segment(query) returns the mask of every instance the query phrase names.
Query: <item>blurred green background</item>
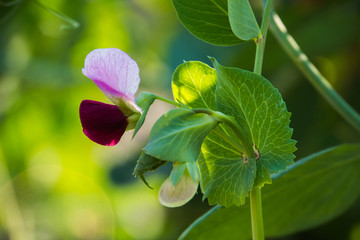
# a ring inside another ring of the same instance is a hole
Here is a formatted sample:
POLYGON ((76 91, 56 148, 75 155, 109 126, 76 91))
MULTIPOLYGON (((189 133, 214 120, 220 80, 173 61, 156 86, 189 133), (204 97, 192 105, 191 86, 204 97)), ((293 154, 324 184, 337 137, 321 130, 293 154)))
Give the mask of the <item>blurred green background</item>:
MULTIPOLYGON (((200 60, 210 64, 207 56, 214 56, 224 65, 241 67, 251 71, 253 66, 255 45, 251 43, 230 47, 216 47, 200 41, 187 32, 177 19, 171 0, 64 0, 40 1, 45 5, 74 19, 80 23, 80 27, 71 30, 61 28, 66 23, 31 0, 0 0, 0 239, 31 240, 68 239, 174 239, 194 220, 209 208, 206 201, 202 202, 200 193, 189 203, 183 207, 169 210, 158 203, 156 190, 151 190, 131 175, 142 148, 145 144, 152 125, 161 115, 172 107, 158 102, 152 106, 144 127, 131 142, 131 132, 125 135, 116 147, 104 147, 91 142, 82 132, 78 111, 80 102, 85 99, 109 102, 93 82, 81 74, 85 57, 92 49, 115 47, 127 52, 139 64, 141 80, 140 89, 171 98, 170 86, 172 73, 183 60, 200 60)), ((337 90, 356 110, 360 111, 359 59, 360 55, 360 6, 357 0, 333 1, 318 0, 276 1, 279 14, 304 51, 337 90)), ((324 148, 347 142, 358 142, 360 137, 315 91, 270 35, 267 42, 263 73, 281 92, 292 115, 291 125, 294 129, 294 137, 298 142, 297 159, 324 148)), ((281 239, 360 239, 360 201, 354 207, 335 220, 318 228, 281 239)), ((157 189, 169 173, 170 165, 148 175, 149 183, 157 189)), ((256 12, 260 9, 257 1, 252 1, 256 12)))

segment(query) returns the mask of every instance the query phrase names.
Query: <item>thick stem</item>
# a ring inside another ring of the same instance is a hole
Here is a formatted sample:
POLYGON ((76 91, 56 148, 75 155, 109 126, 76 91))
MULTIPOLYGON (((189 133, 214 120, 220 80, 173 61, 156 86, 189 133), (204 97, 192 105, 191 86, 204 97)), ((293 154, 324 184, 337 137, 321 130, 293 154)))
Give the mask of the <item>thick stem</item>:
POLYGON ((307 78, 310 82, 325 99, 344 119, 358 131, 360 132, 360 115, 337 93, 326 79, 309 60, 307 56, 303 53, 299 46, 291 35, 288 33, 286 28, 281 20, 277 14, 274 11, 271 15, 271 28, 272 32, 282 47, 287 53, 302 72, 307 78))
MULTIPOLYGON (((264 240, 264 231, 262 209, 261 188, 255 187, 250 191, 250 202, 251 216, 252 234, 253 240, 264 240)), ((265 46, 267 31, 269 25, 271 13, 272 12, 273 0, 267 0, 265 7, 261 27, 261 32, 258 37, 256 43, 256 51, 254 67, 254 73, 261 75, 265 46)))
POLYGON ((254 73, 260 74, 261 76, 262 69, 263 57, 265 45, 265 39, 262 34, 259 34, 259 36, 256 41, 256 51, 255 60, 254 69, 254 73))
POLYGON ((261 189, 257 187, 254 187, 250 192, 250 206, 251 216, 252 232, 253 240, 263 240, 264 238, 264 231, 262 210, 261 193, 261 189))
POLYGON ((267 32, 270 21, 271 11, 272 13, 273 0, 267 0, 262 21, 261 28, 261 32, 256 40, 256 45, 257 43, 256 50, 255 61, 254 68, 254 72, 258 74, 261 74, 262 70, 263 57, 264 55, 265 45, 267 32))

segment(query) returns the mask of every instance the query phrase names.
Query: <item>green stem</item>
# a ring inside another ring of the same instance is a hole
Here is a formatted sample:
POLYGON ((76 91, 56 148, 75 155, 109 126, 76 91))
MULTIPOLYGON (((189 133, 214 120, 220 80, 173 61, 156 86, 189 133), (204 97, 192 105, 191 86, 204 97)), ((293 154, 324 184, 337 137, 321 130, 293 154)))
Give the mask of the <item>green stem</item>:
POLYGON ((286 28, 281 20, 277 14, 274 11, 271 15, 271 28, 272 32, 275 36, 282 47, 292 59, 298 67, 316 89, 337 112, 351 125, 358 131, 360 132, 360 115, 337 93, 326 79, 310 61, 306 55, 302 51, 292 36, 288 33, 286 28))
POLYGON ((262 21, 261 28, 261 32, 256 40, 256 45, 257 43, 256 50, 255 60, 254 69, 254 73, 261 74, 262 70, 262 66, 266 39, 267 31, 270 21, 271 11, 272 13, 273 0, 267 0, 262 21))
POLYGON ((157 100, 161 100, 161 101, 174 105, 174 106, 181 107, 181 106, 180 104, 176 102, 162 97, 154 94, 154 96, 155 96, 157 100))
POLYGON ((255 60, 254 69, 254 73, 261 74, 262 69, 263 57, 265 45, 265 40, 261 33, 259 36, 256 41, 256 51, 255 60))
MULTIPOLYGON (((261 188, 255 187, 250 191, 250 202, 252 233, 253 240, 264 240, 264 231, 262 209, 261 188)), ((254 67, 254 73, 261 75, 262 71, 262 67, 266 40, 268 25, 269 27, 270 18, 273 8, 273 0, 267 0, 265 7, 261 27, 261 32, 258 37, 256 41, 256 51, 254 67)))
POLYGON ((252 232, 253 240, 263 240, 264 238, 264 231, 262 210, 261 195, 261 189, 257 187, 254 187, 250 192, 250 208, 251 216, 252 232))
POLYGON ((165 98, 149 92, 143 91, 145 92, 141 92, 137 98, 135 100, 136 104, 140 105, 145 102, 149 101, 150 98, 153 102, 156 99, 173 105, 179 107, 184 107, 181 104, 171 100, 165 98))

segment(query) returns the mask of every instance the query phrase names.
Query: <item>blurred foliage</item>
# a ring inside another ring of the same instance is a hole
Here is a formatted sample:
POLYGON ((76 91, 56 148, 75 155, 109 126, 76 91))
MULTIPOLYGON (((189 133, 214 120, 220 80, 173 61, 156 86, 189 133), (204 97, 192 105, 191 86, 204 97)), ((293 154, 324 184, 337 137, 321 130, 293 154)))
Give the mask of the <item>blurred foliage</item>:
MULTIPOLYGON (((150 128, 157 118, 169 109, 168 105, 156 102, 150 110, 144 127, 131 143, 131 132, 124 137, 116 147, 104 147, 94 144, 83 135, 78 115, 79 104, 84 98, 107 102, 106 98, 92 82, 80 73, 86 54, 96 48, 116 47, 123 50, 138 62, 142 81, 139 88, 171 98, 169 89, 172 71, 184 60, 200 60, 210 64, 208 56, 214 56, 225 65, 236 66, 252 70, 255 46, 251 43, 232 47, 217 47, 202 42, 184 30, 177 19, 171 1, 165 0, 85 0, 73 1, 67 0, 39 1, 45 5, 80 22, 80 27, 72 30, 62 30, 63 21, 31 0, 0 0, 0 239, 40 240, 45 239, 175 239, 184 228, 209 208, 206 202, 202 203, 200 194, 184 207, 176 209, 163 208, 157 201, 157 192, 149 189, 131 175, 137 158, 146 142, 150 128)), ((333 1, 318 0, 308 1, 277 1, 277 10, 290 31, 308 56, 340 93, 356 110, 360 111, 360 98, 359 69, 360 35, 357 27, 360 23, 359 5, 357 0, 333 1)), ((292 116, 291 125, 294 129, 294 137, 298 142, 297 158, 343 142, 355 142, 360 140, 359 136, 318 94, 280 48, 270 34, 267 42, 263 73, 282 93, 292 116)), ((281 239, 358 239, 360 207, 358 203, 344 215, 319 228, 281 239)), ((149 175, 149 182, 157 189, 169 173, 169 165, 149 175)), ((259 10, 257 2, 252 0, 255 9, 259 10)))

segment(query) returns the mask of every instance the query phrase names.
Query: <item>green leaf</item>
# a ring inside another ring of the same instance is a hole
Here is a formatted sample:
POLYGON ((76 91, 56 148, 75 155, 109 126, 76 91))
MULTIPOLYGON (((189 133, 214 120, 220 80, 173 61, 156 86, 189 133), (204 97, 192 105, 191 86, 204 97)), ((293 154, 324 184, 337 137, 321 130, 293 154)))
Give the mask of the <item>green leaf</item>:
MULTIPOLYGON (((223 202, 222 205, 231 205, 233 201, 238 205, 242 204, 253 184, 256 173, 256 166, 252 162, 249 166, 244 166, 242 159, 243 148, 240 142, 235 142, 231 139, 237 139, 231 128, 224 124, 220 124, 206 137, 202 146, 202 153, 199 157, 198 161, 200 169, 202 192, 209 197, 209 203, 212 204, 223 202), (236 189, 236 193, 232 192, 230 193, 237 200, 230 200, 234 198, 226 198, 231 201, 225 203, 223 200, 226 193, 222 189, 233 189, 234 187, 230 188, 236 181, 241 181, 247 184, 242 184, 236 189), (210 162, 214 162, 218 160, 219 165, 223 163, 229 168, 224 167, 214 168, 217 166, 210 166, 210 162), (239 178, 241 172, 245 173, 239 178), (224 193, 218 195, 217 191, 224 193), (204 161, 204 155, 208 161, 204 161), (223 181, 224 175, 227 180, 223 181)), ((208 108, 216 111, 216 100, 215 96, 217 79, 216 73, 214 69, 203 63, 199 62, 186 62, 178 67, 173 74, 172 87, 174 99, 182 103, 191 108, 208 108)))
POLYGON ((162 166, 168 162, 158 159, 157 159, 149 155, 142 153, 137 161, 137 163, 134 169, 133 175, 137 176, 142 175, 147 172, 155 170, 161 166, 162 166))
POLYGON ((287 111, 286 106, 278 90, 272 86, 270 82, 260 75, 239 68, 223 67, 214 59, 212 59, 217 73, 218 79, 216 98, 217 110, 234 117, 251 138, 255 150, 260 152, 260 157, 257 161, 257 177, 255 181, 255 185, 261 187, 266 183, 271 183, 270 174, 277 173, 293 163, 293 153, 296 149, 295 144, 297 142, 291 139, 292 131, 289 127, 291 114, 287 111))
POLYGON ((217 78, 215 70, 207 65, 201 62, 194 61, 190 61, 179 65, 173 74, 172 81, 172 89, 175 101, 182 103, 192 108, 207 108, 215 110, 216 109, 215 94, 217 78))
POLYGON ((178 18, 191 33, 200 39, 206 42, 217 45, 234 45, 244 42, 236 37, 231 28, 228 13, 228 5, 227 0, 198 0, 194 1, 188 0, 173 0, 174 6, 177 12, 178 18))
MULTIPOLYGON (((216 110, 216 99, 215 95, 216 91, 217 77, 216 70, 201 62, 191 61, 190 62, 186 62, 178 66, 173 75, 172 82, 172 88, 174 99, 178 102, 192 109, 197 108, 207 108, 212 110, 216 110)), ((235 143, 229 140, 237 138, 231 129, 231 128, 226 125, 222 124, 216 127, 214 131, 218 137, 228 140, 229 148, 233 148, 233 147, 242 149, 241 143, 235 143), (237 144, 234 146, 231 144, 237 144)))
POLYGON ((248 165, 244 165, 244 151, 242 146, 233 132, 227 125, 220 124, 205 138, 198 161, 201 178, 201 187, 210 204, 219 204, 223 206, 240 205, 244 203, 246 197, 254 184, 261 186, 265 183, 271 183, 270 173, 275 173, 291 164, 294 157, 292 153, 295 149, 295 141, 291 140, 292 130, 288 127, 290 114, 286 111, 286 107, 278 91, 264 78, 256 74, 236 68, 225 68, 214 62, 217 72, 217 79, 214 75, 214 70, 206 65, 198 62, 188 62, 179 66, 173 76, 173 92, 174 98, 191 108, 208 108, 220 111, 235 117, 241 126, 247 130, 247 134, 252 137, 252 141, 260 151, 261 157, 256 163, 250 161, 248 165))
POLYGON ((176 186, 180 179, 184 173, 186 168, 186 162, 175 162, 173 166, 173 168, 170 175, 170 179, 172 183, 173 186, 176 186))
POLYGON ((232 30, 238 38, 247 41, 258 37, 261 32, 249 2, 249 0, 228 0, 228 11, 230 23, 232 30))
MULTIPOLYGON (((264 187, 262 192, 263 202, 263 212, 265 231, 266 237, 277 237, 291 234, 303 230, 315 227, 338 216, 351 206, 360 195, 359 181, 360 183, 360 144, 354 145, 343 145, 328 149, 312 155, 298 161, 287 170, 280 174, 273 176, 273 184, 264 187)), ((248 203, 240 208, 222 208, 215 211, 192 228, 186 230, 180 239, 196 239, 200 240, 223 239, 225 238, 231 240, 251 239, 250 211, 248 203)))
MULTIPOLYGON (((178 66, 173 75, 172 82, 172 89, 175 100, 184 105, 192 109, 197 108, 207 108, 212 110, 216 110, 216 99, 215 95, 216 91, 217 77, 216 70, 201 62, 191 61, 190 62, 186 62, 178 66)), ((222 124, 216 127, 214 131, 218 137, 228 140, 229 148, 233 148, 233 147, 242 149, 241 143, 235 143, 229 140, 237 138, 231 129, 231 128, 226 125, 222 124), (231 144, 237 144, 234 146, 231 144)))
POLYGON ((142 126, 144 122, 147 115, 148 111, 150 107, 157 98, 157 96, 151 93, 145 92, 141 92, 137 98, 135 100, 137 105, 142 109, 142 113, 135 127, 134 133, 133 134, 133 138, 142 126))
POLYGON ((149 171, 153 171, 162 166, 166 164, 168 162, 153 157, 144 153, 142 153, 137 161, 137 163, 134 169, 133 175, 140 177, 141 180, 150 188, 151 188, 146 180, 144 176, 145 173, 149 171))
POLYGON ((217 121, 207 114, 201 113, 196 113, 190 110, 182 108, 171 110, 158 119, 158 120, 154 125, 150 133, 148 144, 144 148, 145 153, 159 159, 170 161, 177 161, 181 162, 190 161, 195 161, 199 154, 202 142, 205 137, 216 125, 217 121))
POLYGON ((199 178, 199 172, 196 162, 186 162, 186 166, 189 174, 194 182, 198 182, 199 178))
POLYGON ((250 161, 246 164, 244 164, 242 155, 239 151, 235 149, 214 132, 211 132, 204 141, 198 161, 201 175, 201 188, 204 193, 203 199, 207 198, 210 205, 218 204, 227 207, 233 205, 241 205, 245 203, 245 199, 252 188, 256 175, 256 160, 250 161))

